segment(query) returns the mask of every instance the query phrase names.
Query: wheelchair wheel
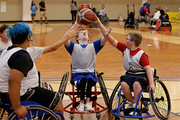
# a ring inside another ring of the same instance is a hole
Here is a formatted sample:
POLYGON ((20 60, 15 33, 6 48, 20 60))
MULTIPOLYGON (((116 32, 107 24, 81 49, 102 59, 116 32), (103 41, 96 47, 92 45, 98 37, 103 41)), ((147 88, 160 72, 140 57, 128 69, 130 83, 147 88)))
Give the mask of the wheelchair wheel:
MULTIPOLYGON (((23 120, 28 120, 26 119, 31 120, 29 119, 34 120, 39 120, 39 119, 43 120, 47 119, 47 120, 51 119, 56 120, 60 120, 60 118, 51 110, 45 107, 37 105, 29 105, 31 106, 27 109, 28 113, 24 119, 20 119, 23 120)), ((19 120, 19 119, 15 113, 14 110, 8 117, 7 119, 10 120, 19 120)), ((64 120, 64 118, 65 117, 61 116, 62 120, 64 120)))
POLYGON ((107 107, 109 107, 109 96, 107 92, 105 84, 101 75, 104 73, 99 73, 101 74, 97 73, 98 80, 100 87, 104 100, 107 107))
POLYGON ((63 99, 65 92, 66 88, 69 75, 69 72, 68 72, 64 74, 62 80, 60 84, 60 85, 58 93, 59 92, 61 96, 61 99, 63 99))
MULTIPOLYGON (((114 110, 112 109, 118 108, 119 95, 119 91, 121 87, 120 84, 121 86, 121 81, 119 81, 117 85, 115 87, 111 95, 109 105, 109 111, 114 110)), ((121 95, 121 100, 120 105, 122 105, 123 101, 124 103, 125 97, 123 97, 122 93, 121 95)))
POLYGON ((155 80, 155 84, 154 82, 156 89, 154 94, 151 90, 150 93, 150 99, 153 110, 159 119, 164 120, 165 120, 169 117, 171 109, 171 107, 170 96, 166 87, 162 81, 158 80, 156 82, 155 80))
POLYGON ((134 24, 135 22, 136 29, 139 29, 139 24, 137 20, 138 19, 134 19, 134 24))

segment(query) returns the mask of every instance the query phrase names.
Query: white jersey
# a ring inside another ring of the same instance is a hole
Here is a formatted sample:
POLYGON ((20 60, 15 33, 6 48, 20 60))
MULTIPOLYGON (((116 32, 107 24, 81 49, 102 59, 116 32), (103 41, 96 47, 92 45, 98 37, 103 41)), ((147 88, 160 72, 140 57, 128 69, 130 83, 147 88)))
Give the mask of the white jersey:
MULTIPOLYGON (((44 47, 28 47, 27 50, 29 53, 31 57, 34 62, 38 59, 40 59, 42 56, 43 50, 44 52, 44 47)), ((0 56, 3 51, 4 50, 10 46, 12 45, 12 43, 10 39, 8 43, 3 43, 0 39, 0 56)))
POLYGON ((42 56, 43 50, 44 52, 44 47, 28 47, 27 50, 29 53, 31 57, 34 62, 38 59, 40 59, 42 56))
MULTIPOLYGON (((11 49, 7 51, 7 49, 5 49, 0 57, 0 64, 1 62, 0 66, 1 70, 0 68, 0 91, 4 93, 7 93, 9 91, 8 82, 11 69, 9 67, 8 63, 7 63, 10 57, 16 52, 20 50, 22 50, 22 48, 17 47, 12 49, 11 49)), ((25 94, 27 91, 27 89, 37 87, 38 85, 38 76, 36 67, 33 61, 33 68, 28 72, 27 76, 22 79, 21 84, 20 94, 21 96, 25 94)))
POLYGON ((157 11, 157 13, 156 11, 154 15, 153 18, 158 20, 160 16, 160 11, 157 11))
POLYGON ((81 72, 94 72, 96 64, 96 56, 95 49, 93 44, 89 44, 84 48, 80 46, 82 45, 78 44, 76 44, 75 43, 74 48, 71 55, 73 57, 71 57, 72 73, 81 72))
POLYGON ((0 40, 0 56, 4 49, 5 49, 12 45, 11 39, 10 41, 9 39, 8 43, 5 43, 0 40))
MULTIPOLYGON (((130 56, 130 51, 127 47, 125 51, 124 50, 123 63, 124 68, 127 72, 128 70, 133 71, 140 71, 144 70, 143 66, 141 64, 140 66, 140 61, 141 57, 144 52, 143 50, 138 51, 134 56, 130 56)), ((144 73, 146 72, 138 72, 138 74, 144 73)))

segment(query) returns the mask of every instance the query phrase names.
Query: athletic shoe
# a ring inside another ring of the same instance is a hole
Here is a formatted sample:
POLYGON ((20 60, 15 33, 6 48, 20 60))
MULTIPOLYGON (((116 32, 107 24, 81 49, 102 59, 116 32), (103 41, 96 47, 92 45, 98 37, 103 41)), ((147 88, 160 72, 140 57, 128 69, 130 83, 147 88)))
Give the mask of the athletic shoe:
POLYGON ((94 107, 93 109, 90 103, 87 103, 85 106, 85 111, 94 111, 94 107))
MULTIPOLYGON (((138 104, 137 106, 137 110, 136 108, 135 117, 137 115, 139 110, 140 110, 140 106, 138 104)), ((134 111, 132 111, 128 114, 131 116, 133 116, 134 111)), ((132 106, 133 106, 134 109, 136 105, 136 104, 135 102, 132 106)))
POLYGON ((46 26, 48 26, 48 23, 46 23, 46 26))
POLYGON ((84 104, 80 102, 78 110, 80 112, 84 112, 84 104))
POLYGON ((134 108, 133 107, 133 103, 129 101, 128 102, 128 107, 126 109, 134 108))

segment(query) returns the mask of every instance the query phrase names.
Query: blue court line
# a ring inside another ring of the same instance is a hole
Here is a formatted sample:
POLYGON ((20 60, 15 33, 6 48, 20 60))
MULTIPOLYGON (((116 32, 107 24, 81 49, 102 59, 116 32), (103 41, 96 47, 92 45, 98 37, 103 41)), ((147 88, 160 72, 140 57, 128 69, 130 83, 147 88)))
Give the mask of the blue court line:
POLYGON ((173 114, 179 117, 180 117, 180 113, 178 112, 179 113, 170 112, 173 114))
POLYGON ((180 66, 173 64, 160 61, 156 60, 150 59, 150 61, 153 61, 165 64, 177 67, 180 67, 180 66))
MULTIPOLYGON (((161 78, 160 76, 160 80, 167 81, 180 81, 180 78, 161 78)), ((114 80, 112 79, 118 80, 121 78, 119 77, 104 77, 103 76, 104 80, 109 81, 110 79, 114 80)), ((61 80, 63 78, 58 77, 60 78, 40 78, 43 80, 61 80)))

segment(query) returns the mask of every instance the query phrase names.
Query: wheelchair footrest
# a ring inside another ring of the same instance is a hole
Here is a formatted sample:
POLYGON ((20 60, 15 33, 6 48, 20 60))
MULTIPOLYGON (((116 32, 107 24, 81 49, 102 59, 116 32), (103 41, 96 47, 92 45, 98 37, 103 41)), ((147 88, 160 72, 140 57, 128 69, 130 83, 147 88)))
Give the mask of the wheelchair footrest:
MULTIPOLYGON (((80 101, 77 101, 74 105, 73 103, 73 108, 76 108, 78 105, 79 107, 80 101)), ((98 97, 94 96, 90 98, 90 101, 94 101, 98 99, 96 98, 98 97)), ((85 101, 84 104, 86 104, 86 99, 83 101, 85 101)))
MULTIPOLYGON (((124 115, 129 115, 129 113, 134 111, 134 108, 127 108, 129 109, 124 109, 123 111, 124 115)), ((137 114, 138 114, 142 111, 138 109, 136 110, 137 114)))
MULTIPOLYGON (((134 112, 134 108, 130 108, 128 109, 124 109, 123 111, 124 115, 129 115, 130 112, 134 112)), ((136 111, 138 115, 140 112, 145 113, 150 110, 149 109, 147 106, 146 108, 144 108, 140 110, 138 108, 136 111)))
MULTIPOLYGON (((80 92, 73 92, 75 93, 71 92, 65 92, 65 95, 71 95, 75 94, 76 95, 80 95, 80 92)), ((96 94, 98 95, 102 92, 97 91, 96 94)), ((95 95, 95 92, 92 92, 91 95, 95 95)), ((85 94, 86 94, 86 93, 85 92, 85 94)))

